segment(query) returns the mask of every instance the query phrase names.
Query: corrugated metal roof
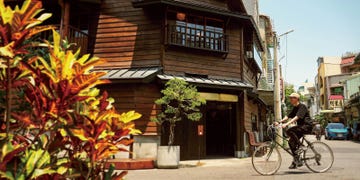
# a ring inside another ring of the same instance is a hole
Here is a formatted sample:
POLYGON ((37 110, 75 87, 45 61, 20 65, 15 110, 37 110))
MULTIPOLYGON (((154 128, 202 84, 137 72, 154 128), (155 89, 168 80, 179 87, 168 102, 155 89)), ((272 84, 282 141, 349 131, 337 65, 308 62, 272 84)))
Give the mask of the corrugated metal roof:
POLYGON ((252 85, 241 81, 233 80, 225 80, 209 78, 193 77, 182 76, 168 75, 164 74, 161 74, 157 75, 157 77, 162 80, 169 80, 175 78, 182 79, 188 82, 192 83, 208 85, 213 85, 224 86, 240 88, 253 88, 253 86, 252 85))
POLYGON ((142 68, 137 68, 119 69, 101 70, 102 71, 106 71, 107 73, 106 75, 101 78, 103 79, 115 80, 128 79, 143 79, 148 77, 154 75, 160 71, 162 69, 159 67, 146 67, 142 68))

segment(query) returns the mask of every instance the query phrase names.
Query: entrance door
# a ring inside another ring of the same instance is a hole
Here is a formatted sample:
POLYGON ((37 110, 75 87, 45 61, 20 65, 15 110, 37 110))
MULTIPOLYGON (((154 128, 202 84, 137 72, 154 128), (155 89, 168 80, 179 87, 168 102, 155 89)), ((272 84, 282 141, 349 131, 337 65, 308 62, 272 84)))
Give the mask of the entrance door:
POLYGON ((216 102, 207 102, 206 114, 206 118, 205 122, 206 126, 206 156, 234 156, 235 143, 236 137, 236 111, 234 103, 216 102))

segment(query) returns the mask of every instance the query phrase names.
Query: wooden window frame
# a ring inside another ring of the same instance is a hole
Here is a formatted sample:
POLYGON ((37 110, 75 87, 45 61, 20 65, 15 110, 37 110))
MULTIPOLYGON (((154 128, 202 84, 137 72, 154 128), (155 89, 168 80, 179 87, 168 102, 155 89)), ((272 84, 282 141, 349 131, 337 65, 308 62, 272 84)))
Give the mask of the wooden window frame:
POLYGON ((166 41, 167 45, 173 45, 183 47, 203 50, 228 54, 228 39, 226 33, 225 22, 223 19, 210 17, 193 13, 184 12, 184 11, 167 10, 165 19, 166 29, 166 41), (176 20, 171 20, 168 18, 168 14, 173 13, 175 14, 179 12, 183 12, 187 15, 184 21, 176 20), (204 23, 202 24, 190 23, 188 17, 194 17, 199 19, 204 23), (208 21, 212 21, 221 23, 222 25, 221 27, 211 26, 207 25, 208 21), (218 32, 214 30, 209 30, 208 27, 214 28, 218 28, 222 30, 222 32, 218 32), (186 25, 178 25, 177 22, 182 22, 186 25), (197 25, 202 26, 202 28, 196 28, 197 25), (196 27, 189 27, 190 24, 196 27), (201 35, 196 35, 199 31, 201 35), (206 34, 209 33, 209 35, 206 34))

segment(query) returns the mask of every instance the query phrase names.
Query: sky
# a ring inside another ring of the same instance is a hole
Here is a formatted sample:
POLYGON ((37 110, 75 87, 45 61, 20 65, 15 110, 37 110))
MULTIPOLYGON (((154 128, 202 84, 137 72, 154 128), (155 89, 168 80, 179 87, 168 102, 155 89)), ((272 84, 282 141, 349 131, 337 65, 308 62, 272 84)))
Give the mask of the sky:
MULTIPOLYGON (((272 20, 274 29, 278 35, 288 31, 294 29, 293 33, 288 34, 287 59, 285 58, 280 61, 283 69, 283 75, 286 81, 298 87, 301 83, 307 80, 312 83, 317 73, 317 65, 316 61, 319 56, 341 56, 347 52, 360 52, 360 0, 259 0, 259 9, 260 13, 270 16, 272 20)), ((286 37, 280 38, 280 53, 278 57, 280 58, 286 54, 286 37)))

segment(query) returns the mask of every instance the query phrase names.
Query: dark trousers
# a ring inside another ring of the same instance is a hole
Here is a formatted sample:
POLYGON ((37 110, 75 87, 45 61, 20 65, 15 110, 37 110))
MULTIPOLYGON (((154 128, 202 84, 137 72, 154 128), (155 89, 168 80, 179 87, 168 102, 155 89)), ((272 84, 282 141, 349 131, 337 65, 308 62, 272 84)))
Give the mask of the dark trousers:
POLYGON ((289 142, 289 146, 293 155, 296 155, 296 151, 299 147, 301 145, 300 140, 305 134, 307 134, 311 133, 312 129, 312 126, 310 125, 300 125, 289 128, 286 132, 289 137, 290 137, 289 142))

